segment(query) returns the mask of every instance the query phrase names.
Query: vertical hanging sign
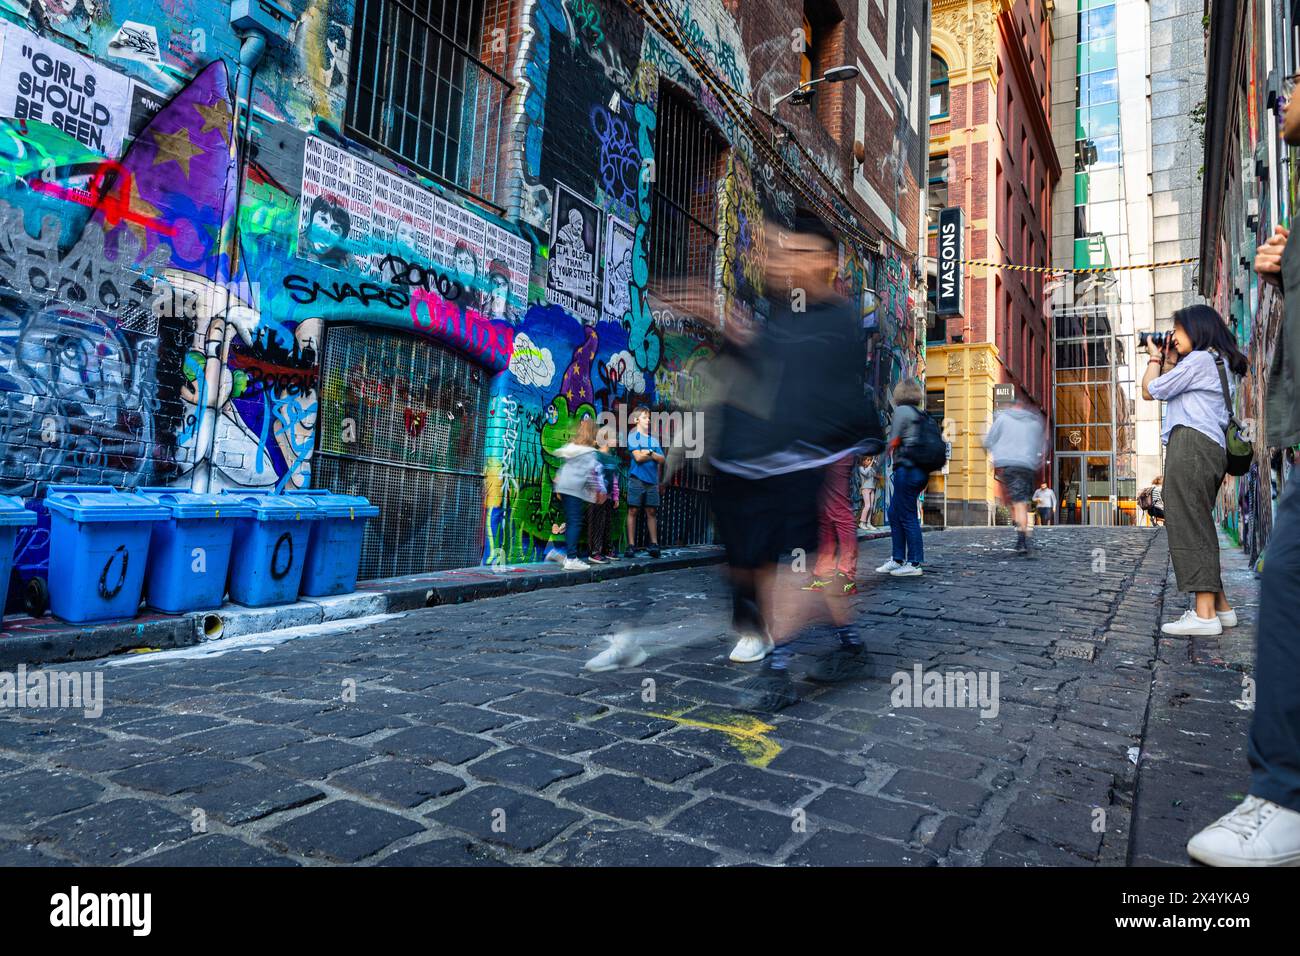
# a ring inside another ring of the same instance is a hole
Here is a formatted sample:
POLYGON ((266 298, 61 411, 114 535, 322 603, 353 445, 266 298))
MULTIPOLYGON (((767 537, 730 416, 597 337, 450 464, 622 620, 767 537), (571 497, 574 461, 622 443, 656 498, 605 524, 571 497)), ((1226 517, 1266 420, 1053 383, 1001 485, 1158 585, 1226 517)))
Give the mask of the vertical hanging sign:
POLYGON ((964 215, 961 207, 949 207, 942 210, 939 215, 937 247, 938 253, 937 296, 936 311, 938 316, 962 316, 964 312, 964 284, 962 280, 962 261, 964 257, 964 215))

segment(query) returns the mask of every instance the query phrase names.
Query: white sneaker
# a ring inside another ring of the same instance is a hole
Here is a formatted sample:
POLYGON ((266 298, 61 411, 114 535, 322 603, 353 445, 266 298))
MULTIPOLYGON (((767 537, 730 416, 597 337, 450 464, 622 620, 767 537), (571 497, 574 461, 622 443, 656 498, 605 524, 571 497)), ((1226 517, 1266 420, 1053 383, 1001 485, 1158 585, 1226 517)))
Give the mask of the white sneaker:
POLYGON ((1187 846, 1188 855, 1205 865, 1222 867, 1267 866, 1300 866, 1300 814, 1256 796, 1248 796, 1241 804, 1192 837, 1187 846))
POLYGON ((563 552, 553 549, 545 555, 545 560, 548 561, 558 563, 562 563, 565 559, 563 552))
POLYGON ((1210 636, 1222 634, 1223 626, 1217 616, 1207 619, 1200 618, 1194 610, 1189 609, 1177 620, 1163 624, 1161 630, 1165 635, 1182 636, 1210 636))
POLYGON ((906 577, 915 576, 919 576, 923 574, 922 568, 909 562, 906 562, 890 572, 891 576, 906 577))
POLYGON ((631 636, 610 636, 610 645, 607 649, 586 662, 585 669, 592 672, 604 672, 624 667, 637 667, 646 660, 648 655, 631 636))
POLYGON ((739 663, 750 663, 763 660, 774 649, 774 642, 767 635, 742 635, 728 657, 731 661, 739 663))
POLYGON ((1230 628, 1238 626, 1238 618, 1235 609, 1231 609, 1221 612, 1216 611, 1216 615, 1223 628, 1230 628))
POLYGON ((577 558, 565 558, 563 565, 563 569, 567 571, 586 570, 590 568, 589 563, 577 558))
POLYGON ((891 559, 884 564, 876 568, 876 573, 887 574, 892 574, 895 570, 905 566, 901 563, 897 562, 891 558, 891 559))

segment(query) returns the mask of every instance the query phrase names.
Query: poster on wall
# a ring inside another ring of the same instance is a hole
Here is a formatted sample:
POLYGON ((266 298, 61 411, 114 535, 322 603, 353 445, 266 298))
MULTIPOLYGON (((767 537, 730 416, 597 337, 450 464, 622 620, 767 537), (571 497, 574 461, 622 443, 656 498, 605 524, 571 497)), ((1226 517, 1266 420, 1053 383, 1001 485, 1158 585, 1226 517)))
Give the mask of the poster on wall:
POLYGON ((492 223, 486 223, 487 288, 486 313, 492 318, 513 322, 518 321, 526 307, 529 276, 531 269, 531 246, 525 239, 492 223))
POLYGON ((160 64, 159 43, 156 28, 151 25, 128 20, 123 23, 116 34, 108 43, 108 53, 112 56, 153 65, 160 64))
POLYGON ((604 249, 603 295, 602 318, 607 321, 621 321, 630 308, 630 286, 632 282, 632 260, 634 240, 634 231, 629 224, 610 215, 607 219, 604 249))
POLYGON ((600 213, 597 207, 583 199, 557 181, 553 204, 549 264, 546 283, 547 300, 563 307, 589 324, 595 324, 599 316, 598 266, 600 246, 600 213))
POLYGON ((299 257, 339 270, 358 270, 370 252, 372 211, 374 200, 375 167, 316 137, 307 137, 305 146, 298 248, 299 257))
POLYGON ((482 312, 487 290, 485 261, 486 241, 486 223, 471 211, 440 199, 439 203, 446 207, 446 220, 449 234, 444 244, 449 247, 445 258, 439 260, 450 278, 461 286, 463 291, 457 299, 459 305, 482 312))
POLYGON ((116 157, 127 134, 131 109, 131 81, 126 76, 104 67, 54 42, 43 39, 15 25, 5 23, 0 58, 0 116, 44 122, 61 130, 88 148, 101 154, 116 157))
POLYGON ((374 168, 374 203, 372 211, 372 241, 369 259, 371 274, 381 281, 390 282, 403 270, 403 263, 428 263, 431 257, 431 227, 433 194, 380 168, 374 168))

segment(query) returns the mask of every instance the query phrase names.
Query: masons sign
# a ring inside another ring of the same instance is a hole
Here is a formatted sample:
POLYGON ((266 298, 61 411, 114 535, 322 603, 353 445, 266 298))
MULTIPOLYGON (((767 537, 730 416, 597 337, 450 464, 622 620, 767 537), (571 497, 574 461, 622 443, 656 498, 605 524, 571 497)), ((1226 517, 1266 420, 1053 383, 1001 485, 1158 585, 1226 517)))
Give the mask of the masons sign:
POLYGON ((964 291, 962 277, 962 260, 964 256, 964 215, 960 207, 948 207, 940 211, 938 229, 938 262, 936 311, 938 316, 962 316, 964 309, 964 291))

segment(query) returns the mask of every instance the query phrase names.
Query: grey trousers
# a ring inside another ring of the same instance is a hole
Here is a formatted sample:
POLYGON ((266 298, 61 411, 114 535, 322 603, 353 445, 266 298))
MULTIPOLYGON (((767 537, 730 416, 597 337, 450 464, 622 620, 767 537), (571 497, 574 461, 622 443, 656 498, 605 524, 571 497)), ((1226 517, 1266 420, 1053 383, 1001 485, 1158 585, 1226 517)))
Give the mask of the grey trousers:
POLYGON ((1170 552, 1179 592, 1216 592, 1222 590, 1219 547, 1213 509, 1226 469, 1226 451, 1222 446, 1194 428, 1179 425, 1172 430, 1166 447, 1164 484, 1162 493, 1170 552))

